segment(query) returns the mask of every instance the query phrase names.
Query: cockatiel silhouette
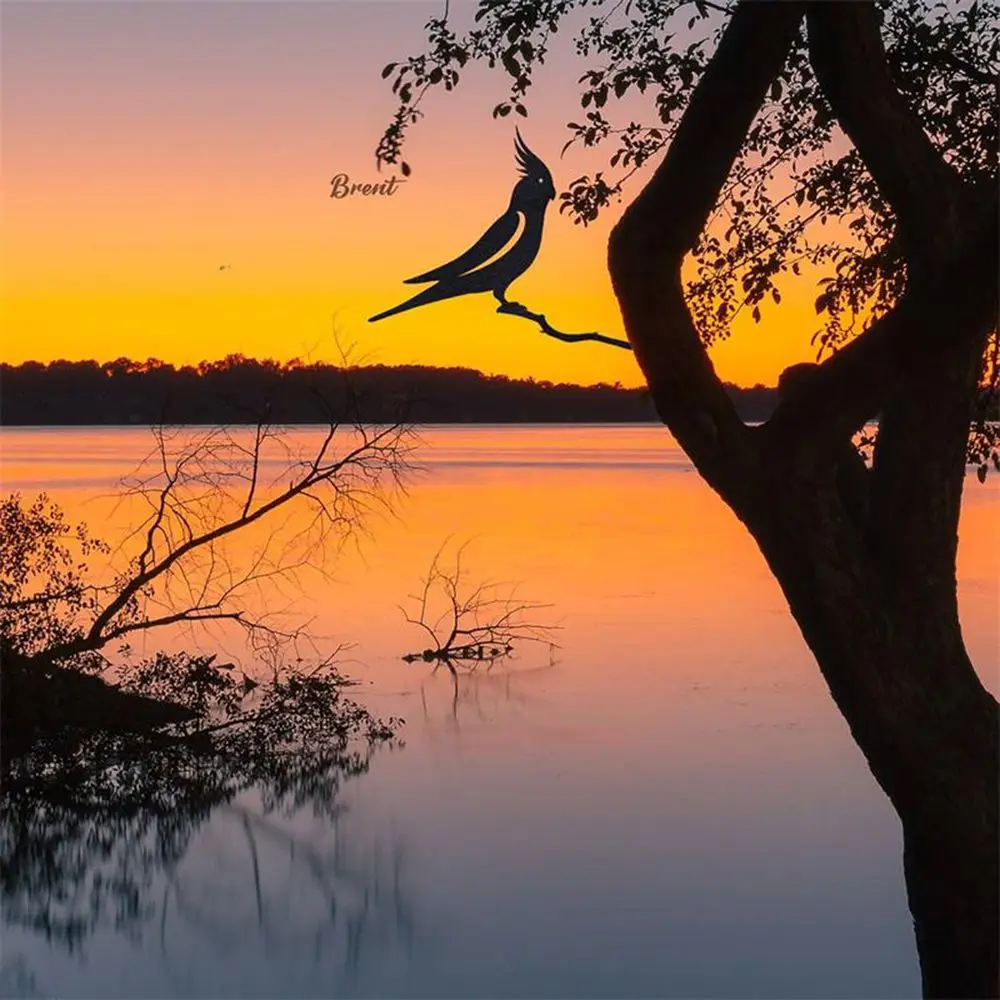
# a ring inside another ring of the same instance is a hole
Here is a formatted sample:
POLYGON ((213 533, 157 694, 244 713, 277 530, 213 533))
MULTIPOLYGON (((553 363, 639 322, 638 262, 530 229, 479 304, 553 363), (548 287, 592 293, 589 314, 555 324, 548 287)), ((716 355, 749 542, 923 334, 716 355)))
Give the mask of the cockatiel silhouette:
POLYGON ((516 128, 516 162, 523 177, 515 184, 507 211, 498 218, 470 249, 446 264, 406 280, 406 284, 436 283, 404 302, 369 319, 374 322, 423 305, 463 295, 490 291, 502 305, 506 303, 506 290, 513 281, 525 272, 535 259, 540 248, 545 211, 556 194, 551 174, 543 162, 526 145, 516 128))

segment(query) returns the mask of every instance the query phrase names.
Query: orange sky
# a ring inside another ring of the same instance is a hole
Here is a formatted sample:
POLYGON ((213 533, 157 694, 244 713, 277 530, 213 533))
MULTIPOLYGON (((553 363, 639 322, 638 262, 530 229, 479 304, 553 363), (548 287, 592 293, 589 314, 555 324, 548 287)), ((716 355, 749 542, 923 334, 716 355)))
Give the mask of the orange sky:
MULTIPOLYGON (((370 326, 365 319, 411 294, 401 279, 450 259, 471 244, 503 210, 516 177, 510 119, 494 121, 489 110, 506 93, 502 78, 476 66, 455 93, 436 95, 405 151, 415 174, 393 197, 329 199, 329 178, 340 171, 359 181, 376 179, 373 150, 394 105, 379 72, 384 64, 422 46, 422 24, 442 5, 413 0, 349 2, 47 3, 3 0, 3 361, 155 356, 177 364, 241 353, 258 357, 338 360, 333 330, 369 363, 456 365, 538 379, 639 384, 641 377, 630 353, 602 345, 557 343, 523 320, 495 315, 491 298, 478 296, 436 304, 370 326)), ((540 257, 510 292, 562 329, 624 336, 605 266, 606 236, 620 208, 585 230, 551 207, 540 257)), ((812 356, 812 285, 787 290, 763 326, 737 324, 734 338, 712 352, 721 376, 740 383, 773 382, 783 366, 812 356)), ((603 166, 603 159, 573 151, 560 161, 564 122, 578 116, 577 67, 566 37, 536 79, 529 119, 519 121, 528 144, 551 166, 559 190, 575 177, 603 166)))

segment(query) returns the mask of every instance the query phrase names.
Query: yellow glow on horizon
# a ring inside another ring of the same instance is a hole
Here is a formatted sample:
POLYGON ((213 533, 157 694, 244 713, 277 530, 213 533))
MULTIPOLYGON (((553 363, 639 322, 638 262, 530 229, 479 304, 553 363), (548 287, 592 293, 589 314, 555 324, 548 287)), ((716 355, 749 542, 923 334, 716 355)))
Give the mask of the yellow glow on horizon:
MULTIPOLYGON (((360 363, 393 365, 414 364, 476 368, 494 374, 587 384, 601 382, 642 385, 642 376, 631 352, 599 344, 564 344, 543 335, 534 324, 515 317, 499 316, 489 295, 450 300, 369 325, 366 317, 396 301, 375 291, 349 298, 307 290, 251 290, 234 282, 227 290, 89 292, 72 290, 5 297, 2 360, 16 365, 25 361, 143 359, 152 357, 178 365, 215 360, 232 353, 284 362, 293 358, 339 364, 342 346, 360 363), (12 335, 15 331, 32 331, 30 336, 12 335)), ((811 360, 814 352, 808 336, 818 323, 808 303, 791 301, 759 327, 743 316, 729 339, 712 347, 710 354, 721 378, 741 384, 772 383, 791 360, 811 360)), ((543 310, 557 328, 569 332, 597 331, 624 339, 616 302, 569 294, 522 299, 533 308, 543 310)))

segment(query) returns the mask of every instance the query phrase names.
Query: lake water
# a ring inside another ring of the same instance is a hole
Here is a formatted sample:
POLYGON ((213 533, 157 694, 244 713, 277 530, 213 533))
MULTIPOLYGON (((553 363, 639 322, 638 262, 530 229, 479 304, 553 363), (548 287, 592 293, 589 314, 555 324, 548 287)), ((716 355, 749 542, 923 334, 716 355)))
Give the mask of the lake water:
MULTIPOLYGON (((334 818, 304 804, 271 812, 252 790, 198 820, 179 857, 160 864, 136 853, 140 888, 131 913, 98 914, 71 947, 41 926, 24 927, 4 898, 3 962, 6 994, 75 997, 916 997, 920 979, 903 884, 899 824, 852 741, 756 547, 661 427, 520 427, 428 427, 416 457, 424 469, 391 517, 376 518, 370 536, 344 551, 331 580, 308 582, 304 604, 320 634, 355 643, 344 669, 363 683, 358 697, 379 714, 405 717, 404 747, 376 749, 368 772, 343 783, 334 818), (518 582, 523 598, 545 603, 560 648, 525 645, 515 661, 459 679, 399 657, 426 644, 399 610, 446 539, 464 543, 470 579, 518 582)), ((150 445, 141 429, 23 429, 2 434, 2 490, 45 491, 101 534, 123 531, 100 498, 150 445)), ((1000 487, 968 477, 959 556, 961 614, 969 649, 991 691, 997 691, 1000 487)))

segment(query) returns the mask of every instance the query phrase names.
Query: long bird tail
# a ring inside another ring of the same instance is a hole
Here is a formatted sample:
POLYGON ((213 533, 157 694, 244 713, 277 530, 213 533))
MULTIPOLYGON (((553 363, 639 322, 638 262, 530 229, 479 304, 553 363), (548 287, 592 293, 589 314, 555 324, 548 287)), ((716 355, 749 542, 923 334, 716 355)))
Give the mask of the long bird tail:
POLYGON ((434 286, 423 290, 409 299, 398 305, 369 318, 369 322, 373 323, 397 314, 423 305, 450 297, 450 293, 441 291, 440 286, 434 286))

